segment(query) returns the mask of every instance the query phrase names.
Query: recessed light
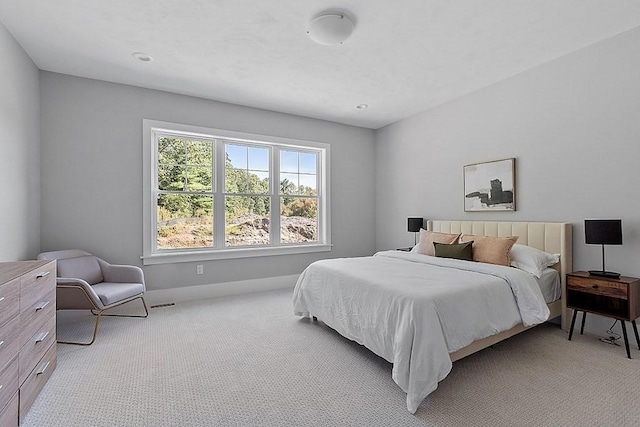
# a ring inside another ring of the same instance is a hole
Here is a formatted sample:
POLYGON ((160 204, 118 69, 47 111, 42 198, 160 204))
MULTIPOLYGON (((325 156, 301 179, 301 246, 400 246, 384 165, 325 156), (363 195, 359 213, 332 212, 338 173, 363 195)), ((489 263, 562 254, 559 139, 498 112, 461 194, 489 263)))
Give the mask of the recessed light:
POLYGON ((368 108, 368 105, 366 104, 360 104, 355 107, 358 109, 364 109, 368 108))
POLYGON ((136 52, 132 54, 132 56, 142 62, 151 62, 153 59, 153 57, 146 53, 142 52, 136 52))

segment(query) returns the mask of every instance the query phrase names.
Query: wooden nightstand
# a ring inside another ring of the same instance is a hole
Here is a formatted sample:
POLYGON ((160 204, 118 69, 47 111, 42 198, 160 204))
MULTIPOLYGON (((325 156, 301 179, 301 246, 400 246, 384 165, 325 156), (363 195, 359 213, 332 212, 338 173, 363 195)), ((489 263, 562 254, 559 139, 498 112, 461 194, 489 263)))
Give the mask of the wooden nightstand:
POLYGON ((640 350, 640 338, 635 320, 640 316, 640 278, 622 276, 618 279, 593 276, 586 272, 580 271, 567 274, 567 287, 566 291, 567 301, 567 307, 574 309, 569 336, 571 341, 575 322, 578 311, 583 311, 581 334, 583 333, 586 316, 586 312, 593 313, 621 320, 623 334, 627 356, 631 358, 625 322, 629 320, 632 324, 637 344, 640 350))

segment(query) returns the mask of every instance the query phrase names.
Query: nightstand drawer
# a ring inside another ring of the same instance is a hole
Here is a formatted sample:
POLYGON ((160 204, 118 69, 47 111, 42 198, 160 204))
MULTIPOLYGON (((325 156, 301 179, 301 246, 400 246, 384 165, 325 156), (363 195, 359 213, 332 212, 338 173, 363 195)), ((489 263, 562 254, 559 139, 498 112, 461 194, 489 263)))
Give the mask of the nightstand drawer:
POLYGON ((601 295, 615 298, 626 299, 628 298, 628 284, 624 283, 607 281, 599 279, 595 280, 590 278, 569 276, 567 282, 567 288, 573 290, 597 295, 601 295))

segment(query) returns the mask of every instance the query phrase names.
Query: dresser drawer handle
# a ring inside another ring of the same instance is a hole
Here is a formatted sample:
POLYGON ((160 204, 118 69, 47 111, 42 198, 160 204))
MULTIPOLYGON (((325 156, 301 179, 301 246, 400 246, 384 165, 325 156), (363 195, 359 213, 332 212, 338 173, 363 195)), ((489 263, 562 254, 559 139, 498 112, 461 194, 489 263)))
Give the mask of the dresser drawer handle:
POLYGON ((46 271, 41 273, 36 276, 37 279, 46 277, 47 276, 50 274, 50 271, 46 271))
POLYGON ((47 332, 43 332, 35 341, 35 344, 37 344, 45 340, 48 335, 49 335, 49 331, 45 331, 47 332))
POLYGON ((593 284, 595 285, 592 285, 593 290, 594 289, 598 289, 599 286, 597 284, 593 284))
POLYGON ((50 363, 51 362, 47 361, 42 368, 40 368, 36 375, 39 375, 44 373, 48 367, 50 363))
POLYGON ((0 297, 0 302, 2 302, 5 298, 6 297, 0 297))
POLYGON ((38 311, 43 309, 51 302, 47 301, 39 304, 35 309, 35 311, 38 311))
POLYGON ((2 389, 3 385, 0 385, 0 391, 2 389))
POLYGON ((0 348, 4 343, 4 341, 0 341, 0 348))

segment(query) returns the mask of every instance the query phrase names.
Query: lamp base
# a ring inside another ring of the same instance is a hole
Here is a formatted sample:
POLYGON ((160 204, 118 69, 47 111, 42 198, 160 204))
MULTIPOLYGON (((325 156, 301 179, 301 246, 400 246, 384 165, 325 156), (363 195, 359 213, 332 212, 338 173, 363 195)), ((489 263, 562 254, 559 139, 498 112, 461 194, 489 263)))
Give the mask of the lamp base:
POLYGON ((620 277, 620 273, 613 272, 607 271, 593 270, 589 270, 588 273, 592 276, 602 277, 613 278, 618 278, 620 277))

